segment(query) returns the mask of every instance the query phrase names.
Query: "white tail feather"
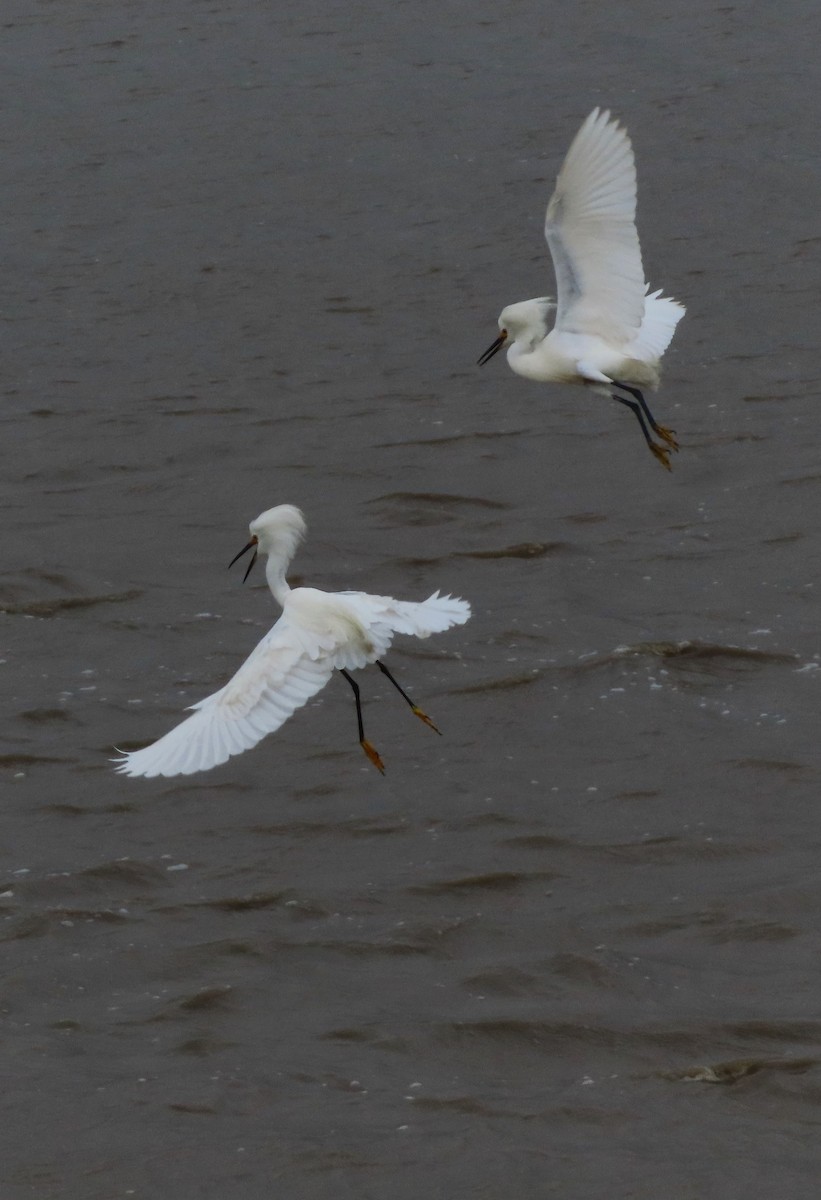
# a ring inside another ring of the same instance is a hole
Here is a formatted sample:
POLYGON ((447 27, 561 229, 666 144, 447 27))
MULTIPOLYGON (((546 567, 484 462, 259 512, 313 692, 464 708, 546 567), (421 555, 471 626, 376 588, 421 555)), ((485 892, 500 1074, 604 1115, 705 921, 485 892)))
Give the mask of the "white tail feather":
POLYGON ((637 360, 650 363, 658 362, 671 341, 678 322, 685 314, 685 307, 678 302, 668 297, 662 297, 660 290, 645 297, 645 309, 639 333, 627 348, 626 353, 637 360))

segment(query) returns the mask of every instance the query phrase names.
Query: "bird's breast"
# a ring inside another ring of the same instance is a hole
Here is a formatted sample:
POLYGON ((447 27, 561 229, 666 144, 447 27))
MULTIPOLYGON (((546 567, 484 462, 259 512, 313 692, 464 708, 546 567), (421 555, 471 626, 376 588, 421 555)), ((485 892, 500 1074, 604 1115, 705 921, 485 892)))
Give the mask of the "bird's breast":
POLYGON ((578 374, 575 360, 557 348, 549 344, 549 340, 545 339, 532 349, 527 349, 515 343, 508 349, 508 362, 512 370, 520 376, 536 381, 543 382, 569 383, 578 381, 578 374))

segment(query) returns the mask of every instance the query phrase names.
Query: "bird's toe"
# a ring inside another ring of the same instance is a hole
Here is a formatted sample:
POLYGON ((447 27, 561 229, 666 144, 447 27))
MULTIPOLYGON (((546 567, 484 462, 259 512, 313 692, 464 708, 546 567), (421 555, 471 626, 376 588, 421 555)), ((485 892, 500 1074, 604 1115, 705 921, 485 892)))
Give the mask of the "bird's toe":
POLYGON ((668 471, 672 470, 670 459, 670 451, 664 447, 654 443, 648 443, 650 449, 654 455, 668 471))
POLYGON ((441 736, 441 732, 431 719, 427 715, 424 711, 416 705, 412 703, 411 707, 414 714, 430 728, 435 732, 441 736))
POLYGON ((366 739, 362 739, 361 744, 362 748, 366 755, 375 767, 379 770, 381 774, 385 774, 385 767, 382 759, 375 747, 366 739))
POLYGON ((661 426, 655 426, 655 433, 674 451, 678 452, 680 448, 674 430, 661 426))

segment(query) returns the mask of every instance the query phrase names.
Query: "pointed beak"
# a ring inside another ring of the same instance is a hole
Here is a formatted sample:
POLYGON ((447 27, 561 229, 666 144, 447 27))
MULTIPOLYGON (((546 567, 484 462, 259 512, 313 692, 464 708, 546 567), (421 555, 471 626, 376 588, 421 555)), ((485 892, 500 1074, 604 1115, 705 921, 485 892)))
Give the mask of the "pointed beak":
POLYGON ((502 348, 507 338, 507 331, 502 331, 497 338, 480 357, 477 361, 478 365, 484 365, 502 348))
POLYGON ((246 581, 257 559, 257 552, 256 547, 258 543, 258 539, 255 535, 248 544, 233 558, 229 564, 229 569, 245 554, 252 549, 254 550, 251 560, 243 578, 243 583, 246 581))

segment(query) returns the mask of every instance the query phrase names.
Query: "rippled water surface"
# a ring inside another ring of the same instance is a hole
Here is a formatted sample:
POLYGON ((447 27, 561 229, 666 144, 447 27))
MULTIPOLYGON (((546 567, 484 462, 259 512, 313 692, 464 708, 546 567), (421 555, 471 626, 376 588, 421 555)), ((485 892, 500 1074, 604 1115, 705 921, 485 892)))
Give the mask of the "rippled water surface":
POLYGON ((3 1198, 431 1199, 818 1200, 821 1163, 821 814, 819 810, 819 288, 818 15, 809 5, 624 3, 352 2, 6 0, 3 9, 3 559, 0 592, 4 697, 0 855, 3 1198), (553 288, 541 231, 543 208, 566 146, 593 105, 612 107, 631 129, 639 165, 639 222, 649 279, 688 304, 653 408, 682 440, 671 476, 649 455, 629 414, 599 398, 515 378, 501 359, 476 368, 503 304, 553 288), (358 750, 350 692, 339 678, 261 747, 206 775, 167 781, 128 780, 111 772, 112 746, 152 740, 234 669, 275 617, 261 572, 244 588, 225 568, 259 510, 284 501, 304 507, 311 530, 293 570, 311 584, 423 598, 438 586, 472 600, 473 621, 429 642, 398 641, 389 663, 445 734, 434 738, 372 670, 361 674, 368 730, 389 768, 383 780, 358 750))

